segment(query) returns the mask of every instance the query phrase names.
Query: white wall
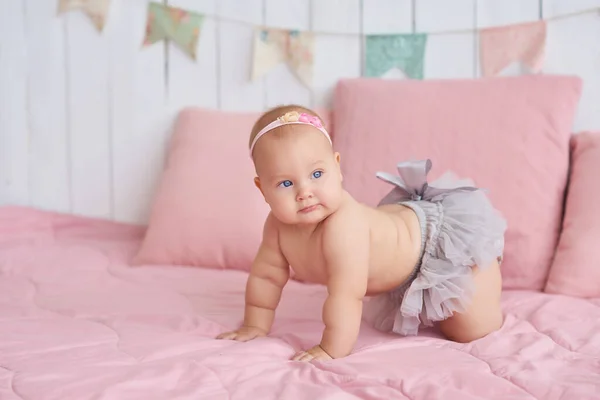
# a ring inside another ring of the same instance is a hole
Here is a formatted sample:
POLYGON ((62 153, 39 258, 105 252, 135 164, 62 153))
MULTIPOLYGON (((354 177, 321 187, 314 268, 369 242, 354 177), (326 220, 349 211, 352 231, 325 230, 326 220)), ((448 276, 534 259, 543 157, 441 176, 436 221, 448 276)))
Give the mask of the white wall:
MULTIPOLYGON (((141 49, 148 0, 113 0, 106 30, 100 35, 80 11, 57 16, 57 0, 0 0, 0 204, 18 204, 130 222, 144 222, 153 190, 164 159, 165 146, 173 116, 182 106, 193 105, 230 110, 257 110, 287 101, 313 106, 328 106, 333 86, 339 78, 361 76, 363 47, 359 33, 393 33, 423 31, 430 33, 529 21, 600 6, 600 0, 171 0, 167 3, 218 16, 206 19, 199 44, 199 60, 194 64, 173 45, 158 44, 141 49), (319 30, 316 41, 315 82, 311 91, 301 85, 283 65, 259 81, 249 82, 252 42, 252 24, 319 30)), ((574 129, 600 129, 600 14, 592 13, 550 22, 545 73, 577 74, 584 79, 584 92, 574 129)), ((477 34, 467 32, 430 35, 425 62, 425 79, 479 77, 477 34)), ((502 74, 526 73, 514 64, 502 74)), ((399 72, 388 77, 402 77, 399 72)))

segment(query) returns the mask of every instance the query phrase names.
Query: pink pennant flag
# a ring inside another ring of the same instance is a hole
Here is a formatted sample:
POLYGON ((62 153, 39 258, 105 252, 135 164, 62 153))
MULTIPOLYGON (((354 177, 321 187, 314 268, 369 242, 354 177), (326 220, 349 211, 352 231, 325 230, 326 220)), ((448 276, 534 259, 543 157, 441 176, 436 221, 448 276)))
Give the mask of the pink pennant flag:
POLYGON ((541 70, 545 56, 546 32, 546 22, 542 20, 533 22, 499 27, 487 28, 480 30, 480 50, 482 71, 484 76, 493 76, 497 74, 506 67, 513 62, 519 61, 526 65, 534 72, 538 72, 541 70))

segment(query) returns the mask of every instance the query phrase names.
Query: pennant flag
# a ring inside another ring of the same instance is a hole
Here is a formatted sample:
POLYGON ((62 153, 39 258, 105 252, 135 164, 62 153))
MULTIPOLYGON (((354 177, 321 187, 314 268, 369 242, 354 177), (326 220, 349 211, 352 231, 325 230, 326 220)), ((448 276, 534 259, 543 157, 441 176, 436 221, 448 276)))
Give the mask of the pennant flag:
POLYGON ((535 21, 535 22, 499 27, 481 29, 480 34, 480 48, 482 72, 484 76, 493 76, 499 73, 503 69, 513 62, 519 61, 526 65, 534 72, 539 72, 542 68, 545 56, 546 32, 546 21, 535 21))
POLYGON ((378 77, 384 74, 393 68, 397 68, 401 70, 409 77, 415 79, 423 79, 424 61, 424 57, 427 40, 427 34, 396 34, 392 35, 367 35, 366 40, 366 49, 365 53, 366 61, 365 75, 369 77, 378 77))
POLYGON ((149 2, 146 30, 146 35, 144 39, 144 46, 148 46, 162 40, 171 40, 195 61, 197 54, 196 50, 204 15, 178 8, 171 7, 155 2, 149 2))
POLYGON ((300 32, 296 30, 268 29, 257 29, 255 32, 253 55, 252 78, 253 80, 258 78, 280 63, 286 63, 304 85, 309 86, 312 84, 313 74, 314 35, 309 32, 300 32))
POLYGON ((59 14, 72 10, 77 9, 84 11, 89 16, 98 31, 102 31, 104 27, 110 4, 110 0, 59 0, 59 14))

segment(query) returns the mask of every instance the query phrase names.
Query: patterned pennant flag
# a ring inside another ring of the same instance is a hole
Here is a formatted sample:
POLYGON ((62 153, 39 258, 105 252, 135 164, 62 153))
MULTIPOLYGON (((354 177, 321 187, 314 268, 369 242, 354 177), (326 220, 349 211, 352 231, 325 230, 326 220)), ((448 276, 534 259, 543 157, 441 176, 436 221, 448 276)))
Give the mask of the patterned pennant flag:
POLYGON ((171 40, 195 61, 197 54, 197 45, 204 16, 200 14, 182 9, 168 6, 154 2, 150 2, 148 8, 148 12, 146 28, 146 35, 144 39, 144 46, 148 46, 162 40, 171 40))
POLYGON ((72 10, 78 9, 84 11, 92 21, 98 31, 102 31, 104 27, 110 4, 110 0, 60 0, 58 12, 63 13, 72 10))
POLYGON ((409 78, 416 79, 423 79, 424 61, 425 50, 427 41, 427 34, 396 34, 392 35, 367 35, 366 40, 366 49, 365 53, 366 61, 365 75, 369 77, 378 77, 384 74, 393 68, 397 68, 404 72, 409 78))
POLYGON ((253 55, 252 78, 253 80, 258 78, 280 63, 286 63, 296 75, 304 85, 309 86, 312 84, 313 74, 313 67, 314 37, 312 33, 308 32, 300 32, 296 30, 268 29, 257 29, 255 32, 253 55))
POLYGON ((486 76, 493 76, 497 74, 506 67, 513 62, 519 61, 526 65, 534 72, 539 72, 543 66, 545 55, 546 33, 546 21, 535 21, 535 22, 499 27, 488 28, 480 30, 480 57, 483 75, 486 76))

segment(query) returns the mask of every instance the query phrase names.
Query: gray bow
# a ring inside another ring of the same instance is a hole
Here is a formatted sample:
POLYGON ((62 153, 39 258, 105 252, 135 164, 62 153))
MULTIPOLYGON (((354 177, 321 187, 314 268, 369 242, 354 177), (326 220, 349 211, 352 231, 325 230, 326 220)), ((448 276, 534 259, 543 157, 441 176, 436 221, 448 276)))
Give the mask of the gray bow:
POLYGON ((396 186, 385 198, 381 200, 380 205, 394 203, 411 200, 414 201, 422 200, 435 202, 440 201, 449 194, 459 191, 475 191, 480 189, 470 186, 464 186, 449 188, 437 188, 430 186, 427 182, 427 175, 431 169, 432 163, 428 158, 428 160, 408 161, 397 164, 398 176, 383 172, 376 173, 377 177, 395 186, 396 186))

